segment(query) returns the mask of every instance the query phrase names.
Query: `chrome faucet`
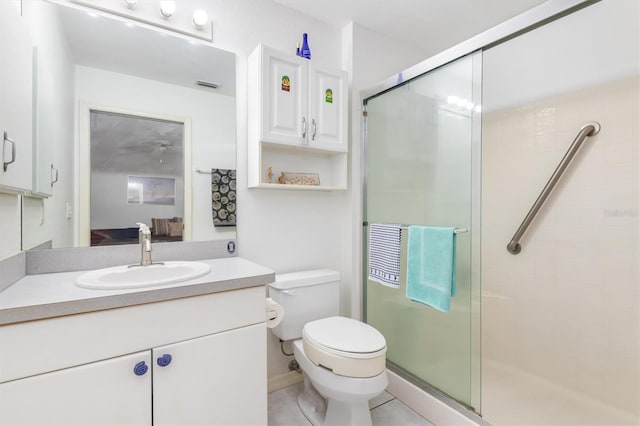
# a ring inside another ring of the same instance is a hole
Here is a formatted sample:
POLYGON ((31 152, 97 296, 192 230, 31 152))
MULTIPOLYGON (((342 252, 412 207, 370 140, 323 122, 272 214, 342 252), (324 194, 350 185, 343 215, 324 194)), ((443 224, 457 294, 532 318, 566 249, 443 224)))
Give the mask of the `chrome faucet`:
POLYGON ((139 227, 139 241, 141 248, 141 257, 140 266, 148 266, 152 264, 151 251, 152 251, 151 238, 151 232, 149 228, 146 224, 142 223, 136 223, 139 227))

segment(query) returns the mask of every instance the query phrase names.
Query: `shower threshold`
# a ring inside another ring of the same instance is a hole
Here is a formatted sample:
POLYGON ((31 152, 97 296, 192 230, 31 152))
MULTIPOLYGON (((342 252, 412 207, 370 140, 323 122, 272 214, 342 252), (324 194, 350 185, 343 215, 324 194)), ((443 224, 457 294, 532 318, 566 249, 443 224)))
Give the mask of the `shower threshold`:
POLYGON ((414 375, 410 372, 388 360, 386 363, 387 369, 398 375, 419 388, 447 406, 475 423, 482 426, 491 426, 491 424, 482 418, 475 408, 469 405, 455 399, 440 390, 422 379, 414 375))

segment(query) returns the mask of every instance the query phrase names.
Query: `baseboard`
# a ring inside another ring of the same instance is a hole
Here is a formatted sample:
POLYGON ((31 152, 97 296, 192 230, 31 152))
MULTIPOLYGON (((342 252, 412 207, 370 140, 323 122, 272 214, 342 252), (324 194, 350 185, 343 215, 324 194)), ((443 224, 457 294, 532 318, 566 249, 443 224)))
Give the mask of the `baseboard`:
POLYGON ((289 386, 301 382, 303 378, 302 374, 295 371, 290 371, 290 372, 270 377, 268 380, 268 392, 272 392, 289 386))
POLYGON ((391 371, 387 370, 389 382, 386 391, 395 397, 413 410, 432 423, 439 426, 445 426, 449 425, 456 426, 469 426, 488 425, 488 423, 474 413, 464 413, 459 410, 452 407, 442 400, 418 387, 391 371))

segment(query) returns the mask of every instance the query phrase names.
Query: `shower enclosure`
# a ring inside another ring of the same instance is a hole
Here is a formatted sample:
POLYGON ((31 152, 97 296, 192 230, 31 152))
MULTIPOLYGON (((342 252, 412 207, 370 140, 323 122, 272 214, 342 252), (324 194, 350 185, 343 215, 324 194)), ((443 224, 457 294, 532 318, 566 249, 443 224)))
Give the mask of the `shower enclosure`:
MULTIPOLYGON (((470 232, 457 234, 457 291, 450 312, 442 312, 405 298, 405 273, 401 273, 399 290, 367 280, 367 227, 363 233, 365 320, 381 331, 387 340, 389 368, 431 393, 445 395, 493 424, 622 425, 640 423, 639 213, 640 77, 640 4, 635 0, 605 0, 597 2, 573 2, 575 7, 493 38, 476 37, 470 41, 471 51, 451 50, 409 70, 410 80, 380 87, 364 96, 365 122, 364 168, 364 222, 429 225, 465 228, 470 232), (587 137, 520 239, 521 253, 513 254, 506 246, 585 123, 599 122, 600 132, 587 137)), ((406 270, 406 234, 402 233, 401 271, 406 270)))

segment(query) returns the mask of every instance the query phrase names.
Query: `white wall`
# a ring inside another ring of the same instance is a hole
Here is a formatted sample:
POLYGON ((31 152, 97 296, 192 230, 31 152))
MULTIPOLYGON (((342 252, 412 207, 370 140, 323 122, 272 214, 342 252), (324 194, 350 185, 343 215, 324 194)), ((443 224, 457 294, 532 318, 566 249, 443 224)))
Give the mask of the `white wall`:
MULTIPOLYGON (((236 98, 211 93, 207 91, 188 88, 77 65, 76 70, 76 102, 105 107, 118 108, 141 113, 169 116, 191 120, 191 148, 192 168, 184 173, 191 173, 192 184, 193 240, 207 240, 233 238, 232 231, 224 228, 214 228, 211 215, 211 175, 195 173, 194 169, 204 169, 219 168, 232 169, 236 167, 235 114, 236 98)), ((245 208, 240 201, 238 209, 245 208)), ((135 226, 136 219, 130 226, 135 226)))

